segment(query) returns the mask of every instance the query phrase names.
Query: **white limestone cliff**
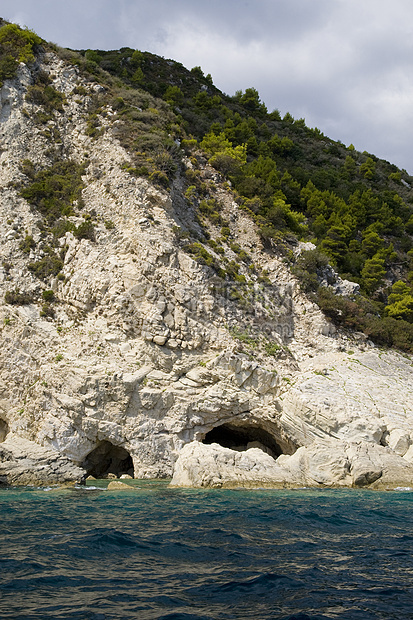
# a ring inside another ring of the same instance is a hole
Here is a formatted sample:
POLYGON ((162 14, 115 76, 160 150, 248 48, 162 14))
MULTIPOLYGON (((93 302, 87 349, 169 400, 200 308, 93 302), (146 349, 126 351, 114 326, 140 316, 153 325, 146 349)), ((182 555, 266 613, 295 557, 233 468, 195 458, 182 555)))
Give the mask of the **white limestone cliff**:
MULTIPOLYGON (((413 373, 411 357, 379 350, 361 336, 340 334, 301 292, 282 259, 265 251, 249 217, 238 208, 225 182, 206 163, 201 173, 230 223, 232 236, 271 283, 264 285, 240 261, 240 269, 249 284, 249 299, 236 302, 237 283, 223 284, 212 271, 193 260, 178 243, 175 227, 198 227, 192 209, 185 200, 179 175, 170 193, 128 173, 124 165, 130 158, 114 137, 111 109, 100 119, 104 132, 96 139, 87 135, 87 116, 92 94, 100 86, 84 81, 77 69, 46 53, 41 67, 67 99, 63 113, 56 113, 48 123, 49 134, 31 120, 36 108, 24 100, 33 75, 23 64, 17 79, 6 81, 0 92, 0 220, 0 292, 0 447, 3 451, 0 475, 8 483, 27 483, 31 476, 13 474, 24 450, 43 463, 43 481, 75 479, 94 471, 123 474, 131 470, 136 478, 172 477, 175 485, 211 486, 378 485, 409 485, 413 479, 413 373), (45 167, 49 165, 50 131, 59 130, 62 157, 86 163, 84 198, 85 211, 95 215, 95 241, 78 240, 69 231, 58 242, 66 250, 61 277, 42 284, 28 268, 28 263, 43 257, 38 245, 27 255, 18 248, 27 233, 38 243, 41 238, 37 215, 20 195, 17 183, 25 180, 20 165, 25 158, 45 167), (45 288, 55 291, 55 318, 41 317, 40 294, 45 288), (7 305, 3 294, 16 289, 34 294, 34 304, 7 305), (30 450, 32 444, 50 453, 47 458, 30 450), (277 353, 269 356, 263 343, 276 345, 277 353), (62 460, 52 476, 50 464, 55 457, 62 460), (231 447, 216 446, 216 437, 231 447), (80 85, 90 94, 77 94, 80 85)), ((237 258, 229 246, 225 248, 228 259, 237 258)))

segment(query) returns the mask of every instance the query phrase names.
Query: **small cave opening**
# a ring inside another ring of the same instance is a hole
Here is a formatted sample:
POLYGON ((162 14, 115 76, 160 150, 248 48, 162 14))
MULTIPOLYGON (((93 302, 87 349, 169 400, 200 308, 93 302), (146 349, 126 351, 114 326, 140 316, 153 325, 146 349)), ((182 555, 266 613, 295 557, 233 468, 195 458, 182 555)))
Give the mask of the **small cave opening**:
POLYGON ((104 440, 97 447, 88 454, 81 465, 87 472, 87 474, 99 479, 105 478, 110 474, 114 474, 118 479, 122 474, 127 474, 134 477, 134 468, 132 458, 127 450, 122 447, 113 445, 110 441, 104 440))
POLYGON ((0 419, 0 442, 4 442, 9 431, 9 429, 8 425, 6 421, 2 419, 0 419))
POLYGON ((294 450, 289 446, 283 446, 275 439, 271 433, 260 427, 251 425, 235 425, 227 423, 214 428, 206 434, 203 443, 208 444, 216 443, 224 447, 239 451, 244 451, 250 448, 257 447, 267 453, 275 459, 283 453, 291 454, 294 450))

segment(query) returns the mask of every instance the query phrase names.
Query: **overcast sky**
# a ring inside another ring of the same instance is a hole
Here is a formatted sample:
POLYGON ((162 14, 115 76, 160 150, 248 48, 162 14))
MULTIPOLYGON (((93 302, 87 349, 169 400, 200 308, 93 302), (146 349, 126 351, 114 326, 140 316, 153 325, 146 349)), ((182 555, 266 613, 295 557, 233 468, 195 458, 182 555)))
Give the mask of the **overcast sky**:
POLYGON ((278 107, 283 116, 288 110, 295 118, 305 118, 307 126, 320 128, 329 137, 386 159, 413 174, 413 0, 69 0, 0 0, 0 16, 35 30, 44 39, 75 49, 116 49, 127 46, 177 60, 187 67, 201 66, 205 74, 210 73, 217 87, 231 95, 237 90, 255 86, 270 111, 278 107))

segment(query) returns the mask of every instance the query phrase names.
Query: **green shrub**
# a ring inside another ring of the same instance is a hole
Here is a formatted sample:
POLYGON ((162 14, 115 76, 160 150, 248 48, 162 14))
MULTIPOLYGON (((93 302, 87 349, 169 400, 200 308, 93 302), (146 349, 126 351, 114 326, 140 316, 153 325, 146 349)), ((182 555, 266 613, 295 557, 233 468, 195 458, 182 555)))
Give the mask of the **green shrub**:
POLYGON ((231 232, 229 227, 227 226, 223 226, 221 229, 221 235, 226 239, 230 236, 231 232))
POLYGON ((296 264, 291 269, 292 273, 299 279, 301 288, 306 292, 317 291, 319 287, 319 281, 318 277, 327 266, 329 261, 328 257, 317 249, 313 249, 315 250, 303 251, 297 260, 296 264))
POLYGON ((67 219, 60 218, 62 219, 57 220, 51 228, 50 231, 52 233, 55 240, 56 241, 64 236, 68 232, 73 232, 75 229, 75 225, 67 219))
POLYGON ((16 75, 19 64, 17 60, 10 54, 5 55, 0 57, 0 87, 3 83, 5 79, 13 79, 16 75))
POLYGON ((185 139, 181 141, 181 146, 188 155, 192 150, 197 148, 198 144, 196 139, 185 139))
POLYGON ((55 311, 51 304, 47 302, 43 304, 41 309, 40 314, 41 317, 45 317, 54 318, 55 314, 55 311))
POLYGON ((190 232, 186 230, 185 231, 182 227, 174 225, 172 228, 176 236, 179 240, 184 239, 189 239, 190 237, 190 232))
POLYGON ((77 227, 76 227, 73 233, 76 238, 81 239, 87 239, 91 241, 95 241, 95 232, 93 224, 90 220, 86 220, 82 223, 77 227))
POLYGON ((100 64, 102 58, 98 53, 97 51, 88 49, 85 53, 85 56, 86 60, 92 62, 96 64, 100 64))
POLYGON ((206 250, 202 244, 198 242, 193 242, 195 243, 190 244, 185 247, 186 251, 194 256, 195 260, 201 264, 212 266, 214 265, 214 259, 212 255, 206 250))
POLYGON ((30 86, 29 85, 26 96, 26 100, 31 103, 39 106, 43 106, 46 112, 50 113, 55 110, 58 111, 63 111, 63 104, 67 102, 64 94, 58 91, 52 85, 43 86, 37 84, 30 86))
POLYGON ((46 290, 42 291, 42 297, 44 301, 49 303, 55 300, 55 296, 53 290, 46 290))
POLYGON ((335 295, 331 289, 324 287, 320 287, 315 298, 319 306, 326 316, 332 319, 335 324, 354 329, 360 327, 361 320, 363 313, 362 309, 356 302, 352 301, 345 297, 339 295, 335 295))
POLYGON ((23 253, 27 254, 31 253, 29 252, 36 247, 36 245, 32 236, 30 235, 26 235, 24 239, 20 242, 19 247, 19 248, 23 253))
POLYGON ((90 137, 96 138, 100 136, 105 131, 100 126, 101 121, 99 117, 95 112, 89 116, 85 133, 90 137))
POLYGON ((63 262, 58 256, 54 255, 47 255, 38 261, 31 263, 29 263, 28 268, 33 273, 40 279, 45 280, 52 276, 56 276, 60 272, 63 267, 63 262))
POLYGON ((20 169, 22 173, 32 180, 35 176, 36 172, 35 167, 32 161, 28 159, 25 159, 21 161, 20 165, 20 169))
POLYGON ((34 61, 34 52, 36 47, 41 43, 41 39, 33 32, 27 29, 22 29, 18 26, 14 24, 5 24, 0 29, 0 87, 5 79, 11 79, 16 76, 19 63, 30 63, 34 61))
POLYGON ((250 347, 255 348, 258 346, 258 339, 254 336, 249 333, 246 329, 242 330, 237 327, 230 328, 230 333, 232 336, 234 338, 250 347))
POLYGON ((389 317, 385 317, 382 319, 378 317, 369 317, 367 316, 364 321, 364 333, 372 339, 375 343, 389 347, 395 347, 413 353, 413 325, 408 322, 389 317))
POLYGON ((199 209, 201 213, 207 217, 216 225, 221 225, 223 222, 222 218, 218 210, 219 206, 218 202, 214 199, 207 200, 202 200, 199 205, 199 209))
POLYGON ((276 357, 280 352, 283 348, 281 346, 274 342, 269 342, 264 345, 264 347, 265 351, 268 355, 276 357))
POLYGON ((159 185, 164 188, 168 189, 170 185, 170 182, 168 176, 163 172, 159 170, 156 170, 150 174, 149 179, 152 182, 157 185, 159 185))
POLYGON ((83 187, 82 174, 84 174, 84 167, 70 160, 63 160, 55 163, 50 168, 44 169, 32 176, 31 182, 28 186, 21 190, 21 196, 27 200, 29 204, 41 213, 46 218, 49 223, 53 223, 63 215, 70 215, 74 214, 74 208, 73 203, 80 200, 83 187))
POLYGON ((12 305, 26 305, 30 304, 34 302, 34 297, 32 293, 22 292, 17 289, 13 291, 7 291, 5 294, 5 303, 12 305))

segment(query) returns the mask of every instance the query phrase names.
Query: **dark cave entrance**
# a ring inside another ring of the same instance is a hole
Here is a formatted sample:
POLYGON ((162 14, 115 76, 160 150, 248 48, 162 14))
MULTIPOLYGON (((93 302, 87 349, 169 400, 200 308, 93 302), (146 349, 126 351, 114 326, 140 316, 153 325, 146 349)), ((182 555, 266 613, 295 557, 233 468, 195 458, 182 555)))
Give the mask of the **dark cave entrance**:
POLYGON ((239 451, 244 451, 253 447, 258 447, 275 459, 283 453, 291 454, 295 450, 288 446, 281 446, 279 442, 274 438, 272 434, 260 427, 246 424, 242 425, 236 425, 227 423, 214 428, 208 432, 203 440, 203 444, 209 444, 216 443, 224 447, 239 451))
POLYGON ((82 463, 82 467, 87 470, 87 474, 97 478, 106 478, 108 474, 115 474, 118 478, 123 474, 127 474, 133 477, 134 473, 133 461, 128 451, 122 447, 113 445, 110 441, 102 441, 95 449, 90 452, 82 463))

